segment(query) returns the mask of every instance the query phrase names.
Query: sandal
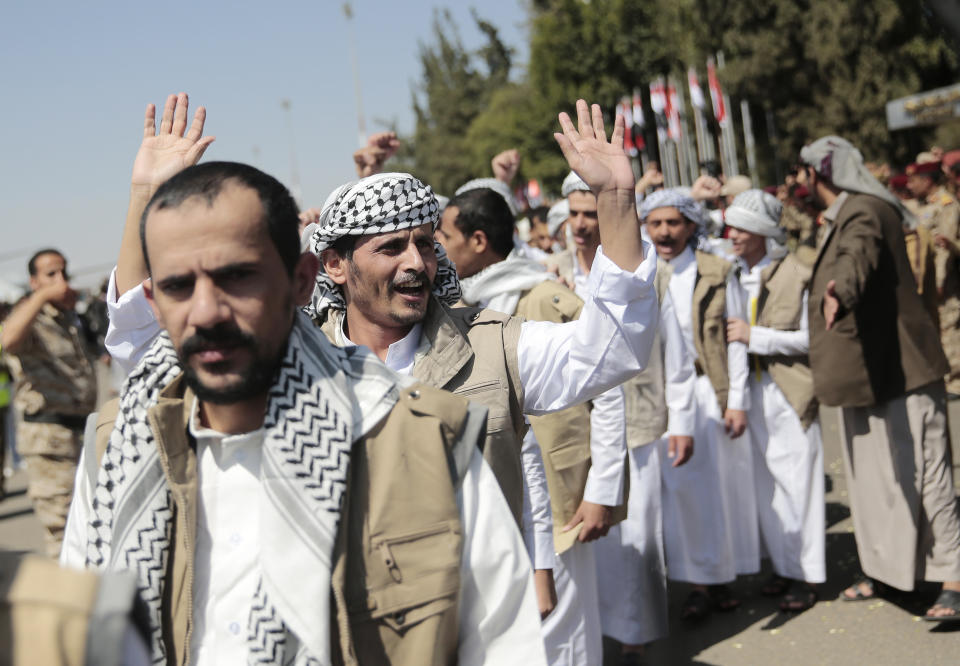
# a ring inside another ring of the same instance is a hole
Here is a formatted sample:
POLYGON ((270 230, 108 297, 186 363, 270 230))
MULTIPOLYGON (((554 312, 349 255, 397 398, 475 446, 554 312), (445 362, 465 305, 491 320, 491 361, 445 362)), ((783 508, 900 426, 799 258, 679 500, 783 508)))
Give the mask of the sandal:
POLYGON ((686 599, 681 609, 681 619, 688 621, 698 621, 703 619, 709 614, 710 608, 710 600, 706 594, 699 590, 693 590, 686 599))
POLYGON ((844 601, 850 602, 863 601, 868 601, 882 596, 885 586, 880 582, 866 576, 859 576, 847 589, 840 593, 840 598, 844 601), (869 589, 869 593, 864 593, 860 586, 864 586, 869 589), (853 591, 852 595, 847 594, 848 591, 853 591))
POLYGON ((761 595, 771 597, 782 596, 789 590, 792 580, 773 573, 768 580, 764 584, 761 589, 761 595))
POLYGON ((708 594, 710 605, 716 610, 724 612, 732 611, 740 606, 740 600, 734 597, 730 589, 727 585, 710 585, 708 588, 708 594))
POLYGON ((809 584, 797 581, 790 586, 789 590, 782 598, 779 604, 780 611, 799 613, 807 610, 813 607, 818 600, 818 594, 815 588, 809 584))
POLYGON ((960 592, 945 589, 941 591, 934 604, 927 612, 924 617, 925 620, 933 622, 956 622, 960 621, 960 592), (952 614, 943 616, 935 616, 930 614, 930 612, 939 608, 952 610, 952 614))

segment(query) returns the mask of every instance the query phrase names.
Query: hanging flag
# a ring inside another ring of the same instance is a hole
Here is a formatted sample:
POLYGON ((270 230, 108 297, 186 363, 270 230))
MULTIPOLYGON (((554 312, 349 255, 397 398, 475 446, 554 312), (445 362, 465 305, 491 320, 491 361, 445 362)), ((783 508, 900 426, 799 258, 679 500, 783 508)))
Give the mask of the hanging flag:
POLYGON ((632 98, 632 111, 631 115, 633 123, 632 136, 634 144, 639 151, 644 151, 646 147, 644 136, 645 121, 642 104, 641 92, 639 88, 634 88, 632 98))
POLYGON ((539 181, 535 179, 532 179, 528 181, 526 188, 526 199, 530 207, 536 207, 542 204, 541 190, 539 181))
POLYGON ((671 78, 668 83, 666 98, 666 113, 668 128, 668 136, 677 143, 682 139, 682 130, 679 109, 679 103, 676 88, 671 78))
POLYGON ((666 107, 667 103, 665 86, 662 77, 658 77, 655 81, 650 84, 651 108, 654 114, 659 139, 662 141, 667 138, 667 126, 666 107))
POLYGON ((696 70, 693 66, 688 69, 688 83, 692 105, 696 108, 701 110, 705 108, 705 99, 701 88, 699 82, 696 70))
POLYGON ((707 59, 708 83, 712 99, 714 116, 721 127, 725 127, 728 123, 728 118, 721 87, 717 75, 713 57, 707 59))
POLYGON ((633 137, 633 129, 634 122, 632 116, 632 112, 631 101, 629 97, 624 96, 621 101, 617 106, 617 113, 623 116, 624 120, 624 149, 627 155, 631 157, 637 156, 638 150, 633 137))

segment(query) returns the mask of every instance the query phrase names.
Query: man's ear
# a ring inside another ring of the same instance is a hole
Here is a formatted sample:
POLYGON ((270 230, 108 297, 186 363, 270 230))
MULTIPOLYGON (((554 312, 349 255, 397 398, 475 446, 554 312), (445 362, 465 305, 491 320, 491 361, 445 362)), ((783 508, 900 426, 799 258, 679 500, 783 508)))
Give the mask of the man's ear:
POLYGON ((160 311, 157 306, 155 299, 155 295, 152 288, 152 281, 150 277, 142 281, 141 285, 143 289, 145 297, 149 304, 157 321, 163 328, 163 320, 160 311))
POLYGON ((483 254, 489 247, 489 240, 484 231, 478 229, 471 234, 468 240, 469 241, 468 246, 477 254, 483 254))
POLYGON ((342 285, 347 282, 348 260, 342 255, 331 247, 322 251, 320 257, 323 267, 335 284, 342 285))
POLYGON ((311 252, 304 252, 300 257, 296 265, 292 276, 294 289, 294 294, 297 305, 302 306, 306 305, 310 302, 316 282, 316 277, 320 263, 318 257, 311 252))

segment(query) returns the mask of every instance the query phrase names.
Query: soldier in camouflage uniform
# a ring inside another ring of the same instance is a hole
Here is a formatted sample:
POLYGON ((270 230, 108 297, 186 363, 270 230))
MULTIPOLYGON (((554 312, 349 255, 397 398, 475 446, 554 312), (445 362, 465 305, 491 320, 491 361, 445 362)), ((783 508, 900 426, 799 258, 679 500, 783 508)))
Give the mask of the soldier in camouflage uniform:
POLYGON ((939 311, 941 342, 950 365, 950 374, 945 378, 947 391, 950 396, 960 397, 960 205, 954 197, 942 184, 942 172, 939 162, 910 164, 907 169, 908 187, 921 203, 916 214, 919 224, 930 232, 935 245, 934 264, 936 290, 939 298, 939 311))
POLYGON ((26 463, 28 475, 28 491, 36 515, 46 530, 47 552, 52 557, 58 557, 70 502, 86 417, 96 406, 96 374, 79 337, 79 323, 75 310, 76 294, 69 285, 65 258, 58 250, 47 249, 36 253, 29 262, 31 294, 17 305, 4 322, 0 342, 18 382, 13 404, 22 417, 17 432, 17 448, 26 463))

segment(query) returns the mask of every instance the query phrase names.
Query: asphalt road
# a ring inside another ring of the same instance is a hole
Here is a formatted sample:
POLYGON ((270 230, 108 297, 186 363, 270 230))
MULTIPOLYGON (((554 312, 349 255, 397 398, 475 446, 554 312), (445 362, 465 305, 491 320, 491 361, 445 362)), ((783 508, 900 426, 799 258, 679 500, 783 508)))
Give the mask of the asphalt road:
MULTIPOLYGON (((682 586, 670 590, 671 636, 650 646, 645 662, 652 664, 774 664, 806 666, 816 664, 960 664, 960 629, 925 622, 919 617, 937 596, 937 585, 925 585, 912 595, 903 594, 876 601, 848 603, 836 599, 858 570, 852 523, 850 519, 835 414, 825 409, 821 417, 825 443, 828 582, 821 587, 820 603, 802 614, 784 614, 777 609, 775 600, 760 596, 757 591, 769 572, 739 579, 733 586, 744 604, 733 612, 713 615, 701 623, 690 627, 679 620, 679 609, 687 590, 682 586)), ((7 496, 0 504, 0 548, 42 551, 42 534, 25 493, 24 473, 18 472, 7 482, 7 496)), ((960 400, 950 404, 955 443, 960 440, 960 400)), ((617 645, 608 642, 608 658, 616 652, 617 645)), ((955 465, 955 479, 960 481, 960 466, 955 465)))

